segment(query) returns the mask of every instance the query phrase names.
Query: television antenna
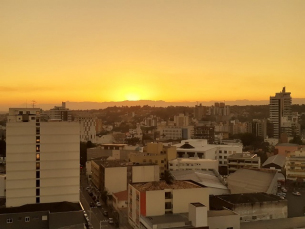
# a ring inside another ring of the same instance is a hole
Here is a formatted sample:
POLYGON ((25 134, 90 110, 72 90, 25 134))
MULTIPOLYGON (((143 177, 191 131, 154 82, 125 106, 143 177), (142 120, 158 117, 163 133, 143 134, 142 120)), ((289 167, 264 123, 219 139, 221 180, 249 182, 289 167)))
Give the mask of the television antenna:
POLYGON ((32 107, 35 108, 36 101, 34 100, 32 100, 32 107))

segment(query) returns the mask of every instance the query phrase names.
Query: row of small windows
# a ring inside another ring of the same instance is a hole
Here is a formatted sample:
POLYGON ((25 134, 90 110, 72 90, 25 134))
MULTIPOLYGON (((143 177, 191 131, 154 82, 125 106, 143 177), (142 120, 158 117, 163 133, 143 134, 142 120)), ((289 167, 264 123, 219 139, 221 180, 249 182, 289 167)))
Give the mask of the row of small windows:
MULTIPOLYGON (((9 223, 13 223, 13 218, 7 218, 6 222, 9 223)), ((30 222, 30 217, 28 216, 26 217, 24 217, 24 221, 26 222, 30 222)), ((41 215, 41 220, 43 220, 43 221, 48 219, 47 215, 43 216, 42 217, 41 215)), ((39 220, 40 218, 40 217, 36 216, 38 217, 32 217, 32 220, 39 220)), ((23 219, 23 217, 18 217, 18 221, 22 221, 23 219)))

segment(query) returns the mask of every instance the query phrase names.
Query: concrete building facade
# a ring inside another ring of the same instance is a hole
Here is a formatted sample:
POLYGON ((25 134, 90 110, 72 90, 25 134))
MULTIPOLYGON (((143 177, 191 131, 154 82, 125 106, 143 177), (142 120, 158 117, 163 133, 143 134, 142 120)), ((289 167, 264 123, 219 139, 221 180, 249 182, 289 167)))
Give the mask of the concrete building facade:
POLYGON ((250 168, 259 169, 261 165, 261 163, 260 156, 259 158, 256 154, 246 153, 238 153, 236 154, 231 155, 226 159, 228 160, 227 164, 228 168, 228 175, 232 173, 233 173, 239 169, 246 168, 250 168))
POLYGON ((74 202, 79 202, 79 183, 80 177, 79 168, 79 127, 78 123, 72 122, 40 122, 40 109, 36 108, 27 108, 23 109, 15 108, 10 108, 7 126, 7 136, 6 140, 7 146, 7 163, 6 170, 7 174, 6 181, 6 206, 11 207, 20 206, 25 204, 58 202, 65 201, 74 202))

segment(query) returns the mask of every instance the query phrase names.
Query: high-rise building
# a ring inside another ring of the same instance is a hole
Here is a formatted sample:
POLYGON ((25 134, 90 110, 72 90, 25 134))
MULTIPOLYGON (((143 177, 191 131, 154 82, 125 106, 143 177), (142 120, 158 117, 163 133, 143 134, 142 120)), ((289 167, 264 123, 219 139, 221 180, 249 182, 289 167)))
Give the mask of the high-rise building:
POLYGON ((6 138, 7 142, 6 175, 6 207, 15 207, 27 204, 60 202, 65 201, 75 203, 79 203, 79 183, 80 179, 79 166, 79 124, 75 122, 52 121, 46 122, 41 122, 40 117, 41 110, 37 108, 10 108, 7 125, 7 133, 6 138))
POLYGON ((50 109, 48 113, 49 113, 49 117, 51 120, 55 120, 70 121, 72 120, 70 112, 68 108, 66 108, 66 103, 64 102, 62 102, 62 106, 55 106, 54 108, 50 109))
POLYGON ((270 111, 270 120, 273 125, 273 137, 276 138, 280 138, 280 136, 281 132, 285 132, 289 134, 291 134, 289 130, 289 128, 287 128, 287 122, 291 122, 292 118, 291 108, 291 104, 292 98, 291 100, 290 92, 286 92, 285 88, 284 86, 282 90, 280 93, 276 93, 275 96, 271 96, 270 99, 270 103, 269 107, 270 111))

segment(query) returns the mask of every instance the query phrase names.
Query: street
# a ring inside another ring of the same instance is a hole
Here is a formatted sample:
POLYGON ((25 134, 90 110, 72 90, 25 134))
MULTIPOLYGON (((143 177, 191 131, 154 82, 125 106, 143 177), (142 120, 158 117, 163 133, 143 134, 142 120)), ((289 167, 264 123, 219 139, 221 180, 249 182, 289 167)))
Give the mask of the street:
MULTIPOLYGON (((108 218, 112 217, 110 209, 100 200, 99 200, 102 205, 103 206, 99 207, 90 208, 90 203, 94 201, 86 190, 86 187, 90 186, 89 185, 87 179, 85 175, 81 174, 80 193, 80 200, 87 214, 94 229, 99 229, 104 228, 106 229, 115 228, 115 226, 108 223, 108 218), (106 217, 106 216, 102 215, 104 210, 107 210, 110 215, 106 217)), ((119 228, 126 229, 130 229, 129 225, 125 223, 124 225, 119 225, 118 229, 119 228)))

